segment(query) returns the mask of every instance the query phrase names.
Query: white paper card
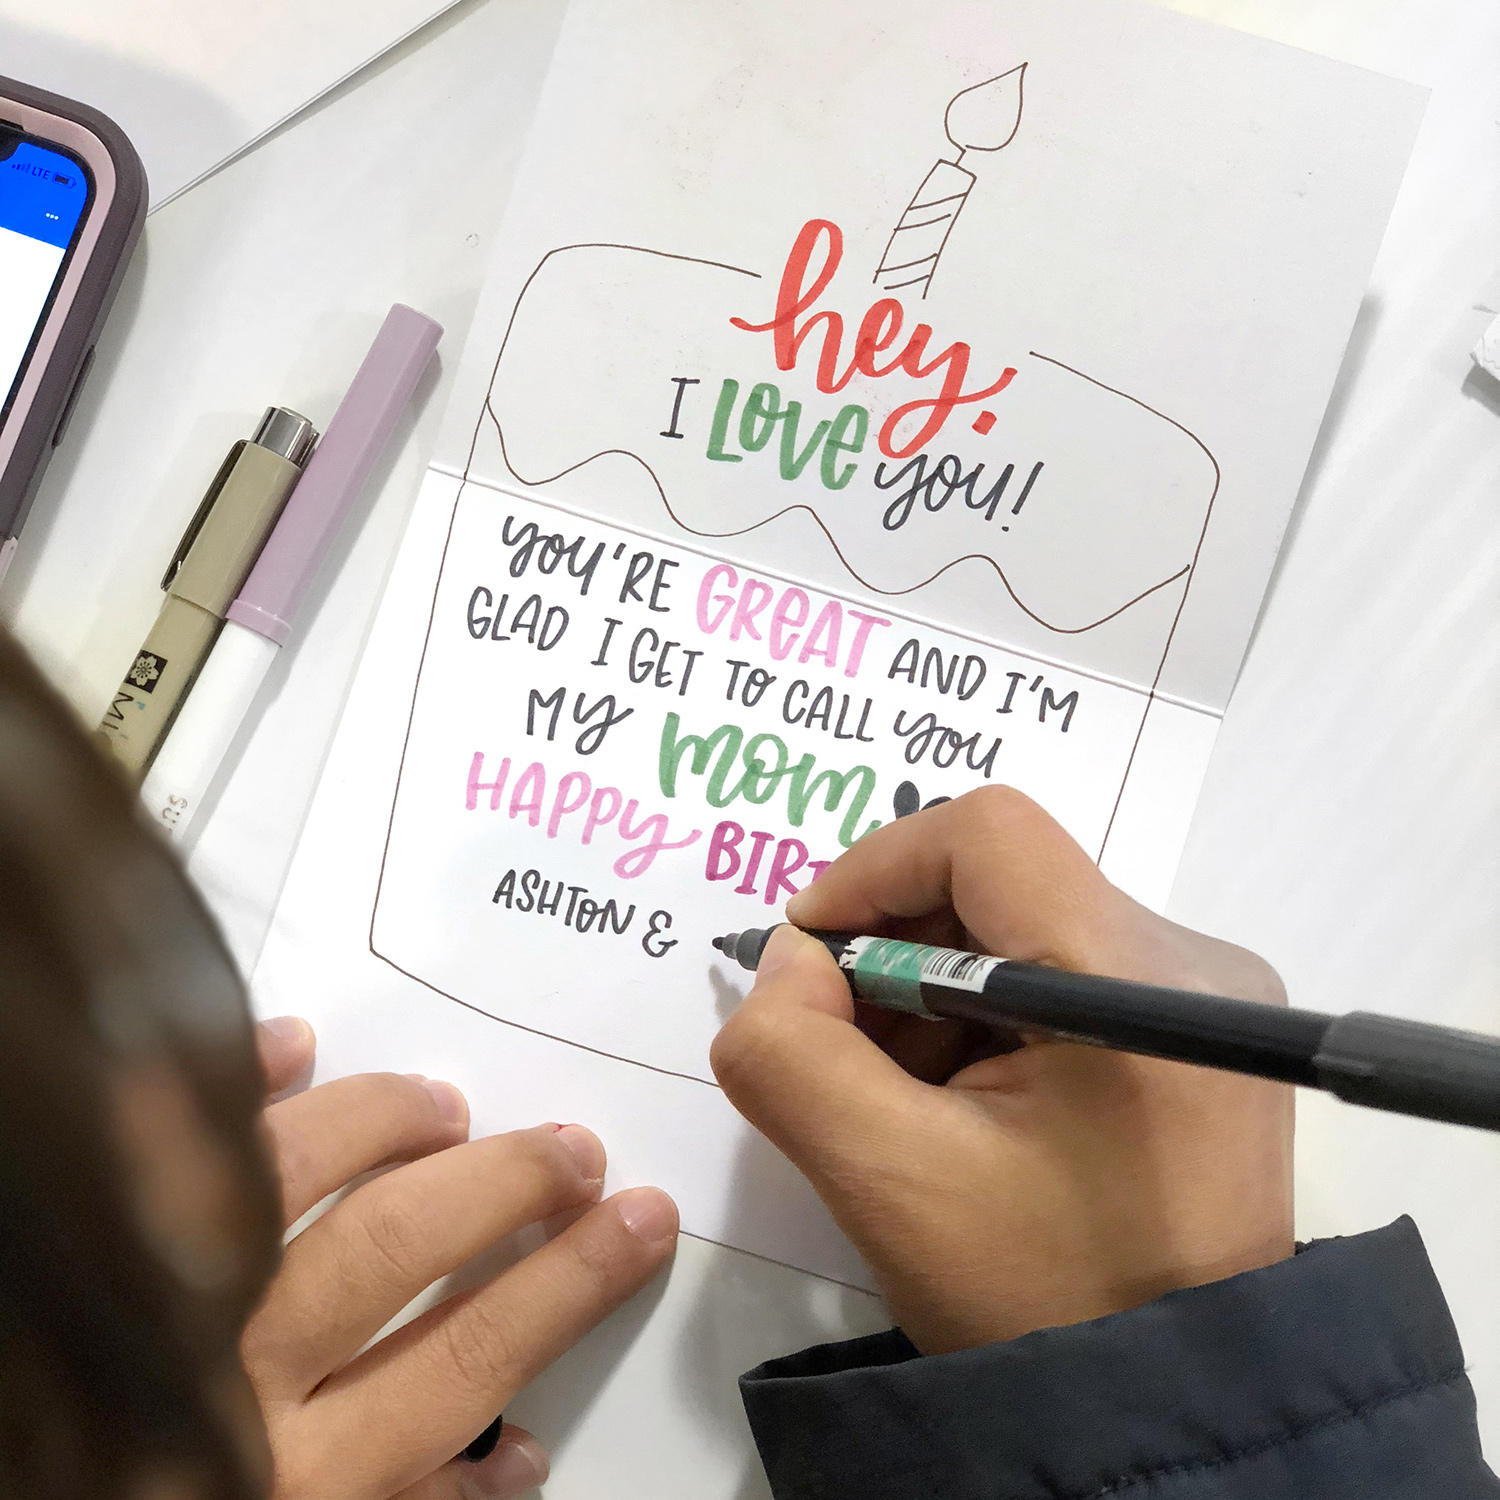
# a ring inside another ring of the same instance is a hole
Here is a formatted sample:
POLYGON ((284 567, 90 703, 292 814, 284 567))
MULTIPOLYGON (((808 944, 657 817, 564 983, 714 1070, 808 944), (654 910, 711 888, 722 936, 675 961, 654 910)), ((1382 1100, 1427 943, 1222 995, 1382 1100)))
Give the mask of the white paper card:
POLYGON ((1127 891, 1164 905, 1211 746, 1417 124, 1420 90, 1152 8, 1079 0, 758 8, 753 18, 671 0, 574 0, 456 386, 456 394, 255 981, 262 1007, 311 1010, 333 1071, 379 1058, 404 1068, 439 1035, 465 1043, 442 1057, 489 1129, 567 1116, 605 1128, 621 1181, 657 1181, 678 1196, 687 1230, 839 1279, 862 1281, 860 1266, 799 1180, 727 1108, 708 1071, 708 1043, 749 979, 712 952, 713 935, 776 921, 783 900, 874 825, 980 785, 1012 784, 1040 801, 1127 891))

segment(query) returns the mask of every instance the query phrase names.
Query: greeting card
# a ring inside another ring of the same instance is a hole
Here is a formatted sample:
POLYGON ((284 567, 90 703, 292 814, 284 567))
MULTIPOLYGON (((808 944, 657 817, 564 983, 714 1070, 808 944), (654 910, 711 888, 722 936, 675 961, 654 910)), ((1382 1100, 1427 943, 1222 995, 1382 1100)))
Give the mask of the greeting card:
POLYGON ((1046 806, 1116 882, 1152 905, 1164 905, 1203 772, 1411 145, 1423 96, 1410 86, 1146 6, 1101 0, 698 6, 683 0, 574 0, 438 445, 254 985, 263 1006, 313 1009, 335 1071, 438 1053, 488 1128, 578 1117, 605 1134, 622 1180, 654 1180, 676 1193, 687 1230, 847 1281, 865 1273, 798 1177, 731 1112, 707 1067, 710 1040, 747 981, 709 947, 714 934, 777 921, 783 901, 880 824, 981 786, 1014 785, 1046 806))

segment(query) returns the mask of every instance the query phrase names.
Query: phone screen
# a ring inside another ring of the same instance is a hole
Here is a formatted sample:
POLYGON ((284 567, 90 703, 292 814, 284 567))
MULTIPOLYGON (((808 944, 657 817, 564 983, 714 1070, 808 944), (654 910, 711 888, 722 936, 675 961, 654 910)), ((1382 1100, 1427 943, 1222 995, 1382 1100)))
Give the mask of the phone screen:
POLYGON ((0 129, 0 394, 0 423, 9 414, 31 353, 62 280, 68 257, 81 229, 92 194, 92 181, 82 162, 55 146, 11 130, 0 129))

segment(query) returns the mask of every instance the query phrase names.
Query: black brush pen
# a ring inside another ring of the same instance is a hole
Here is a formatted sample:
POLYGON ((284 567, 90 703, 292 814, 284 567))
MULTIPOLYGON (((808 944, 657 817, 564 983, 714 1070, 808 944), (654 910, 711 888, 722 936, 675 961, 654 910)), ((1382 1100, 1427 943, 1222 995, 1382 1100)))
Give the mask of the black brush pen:
MULTIPOLYGON (((1330 1092, 1348 1103, 1500 1131, 1500 1039, 1363 1011, 1340 1016, 1182 990, 896 940, 816 930, 807 934, 825 944, 860 1000, 931 1019, 946 1018, 1010 1029, 1029 1029, 1118 1050, 1248 1074, 1330 1092)), ((752 929, 713 940, 716 948, 748 970, 756 969, 771 929, 752 929)))

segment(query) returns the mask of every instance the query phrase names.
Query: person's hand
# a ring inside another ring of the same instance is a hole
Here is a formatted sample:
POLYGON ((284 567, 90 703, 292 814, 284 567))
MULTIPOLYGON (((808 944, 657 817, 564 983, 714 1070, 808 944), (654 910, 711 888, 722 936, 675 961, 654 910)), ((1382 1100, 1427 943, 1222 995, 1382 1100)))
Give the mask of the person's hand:
MULTIPOLYGON (((817 941, 786 927, 767 944, 752 992, 719 1033, 712 1050, 714 1072, 732 1103, 803 1171, 870 1265, 900 1325, 924 1354, 949 1351, 1099 1316, 1285 1258, 1293 1251, 1291 1200, 1292 1089, 1263 1081, 1038 1037, 1008 1037, 855 1004, 836 964, 817 941)), ((1286 995, 1273 969, 1247 951, 1171 924, 1119 892, 1047 813, 1013 790, 993 787, 906 817, 865 836, 786 906, 798 927, 900 937, 1073 969, 1282 1004, 1286 995)))
MULTIPOLYGON (((274 1500, 495 1500, 524 1493, 546 1479, 547 1457, 534 1436, 506 1422, 494 1453, 476 1464, 456 1459, 524 1385, 657 1274, 673 1253, 679 1220, 672 1200, 655 1188, 632 1189, 598 1202, 607 1159, 600 1141, 582 1126, 552 1124, 469 1142, 467 1102, 452 1084, 377 1073, 334 1081, 269 1106, 264 1117, 281 1175, 285 1223, 288 1227, 325 1196, 379 1166, 407 1163, 356 1188, 296 1237, 242 1341, 242 1356, 270 1435, 274 1500), (582 1214, 560 1234, 486 1285, 450 1298, 366 1351, 359 1350, 420 1291, 507 1234, 571 1210, 582 1214)), ((306 1023, 284 1017, 257 1029, 269 1094, 289 1086, 310 1064, 314 1037, 306 1023)))

